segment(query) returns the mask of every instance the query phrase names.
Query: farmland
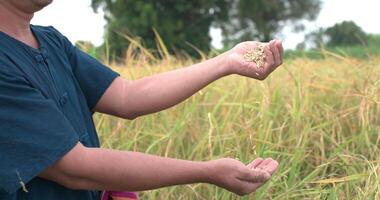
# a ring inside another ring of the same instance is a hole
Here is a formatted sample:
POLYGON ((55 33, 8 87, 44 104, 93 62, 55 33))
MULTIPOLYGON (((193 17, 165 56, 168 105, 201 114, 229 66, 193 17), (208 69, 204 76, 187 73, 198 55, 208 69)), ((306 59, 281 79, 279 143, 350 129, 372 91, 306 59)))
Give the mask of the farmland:
MULTIPOLYGON (((162 112, 138 118, 132 121, 124 120, 97 113, 94 118, 103 147, 124 150, 145 152, 151 154, 191 160, 206 160, 227 157, 236 158, 247 163, 257 157, 272 157, 280 162, 280 168, 270 181, 255 193, 245 197, 239 197, 229 192, 211 185, 199 184, 172 187, 140 193, 141 199, 301 199, 380 199, 380 57, 370 56, 364 59, 348 57, 325 51, 321 59, 297 58, 286 59, 282 66, 263 82, 234 75, 218 80, 177 106, 162 112)), ((190 65, 195 61, 185 58, 163 57, 163 59, 151 61, 149 56, 129 54, 124 65, 111 65, 113 69, 128 79, 135 79, 157 73, 190 65)))

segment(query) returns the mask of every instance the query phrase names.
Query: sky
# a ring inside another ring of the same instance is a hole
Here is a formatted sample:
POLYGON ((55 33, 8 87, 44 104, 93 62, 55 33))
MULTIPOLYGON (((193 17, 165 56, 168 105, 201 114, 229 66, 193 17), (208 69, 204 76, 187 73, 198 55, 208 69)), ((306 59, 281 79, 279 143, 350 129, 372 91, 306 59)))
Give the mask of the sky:
MULTIPOLYGON (((103 40, 104 27, 106 23, 101 12, 95 14, 90 6, 91 0, 55 0, 52 4, 35 14, 31 24, 42 25, 52 25, 66 36, 73 42, 80 40, 90 41, 96 45, 102 44, 103 40)), ((380 0, 323 0, 322 9, 317 19, 313 22, 306 23, 306 32, 315 30, 319 27, 328 27, 340 22, 347 20, 352 20, 363 29, 366 33, 380 34, 380 25, 377 24, 380 17, 380 0)), ((297 33, 293 33, 289 28, 285 28, 277 37, 282 40, 286 49, 293 49, 298 43, 302 42, 304 38, 304 34, 297 33)), ((221 48, 221 30, 214 29, 209 32, 213 38, 212 45, 217 48, 221 48)))

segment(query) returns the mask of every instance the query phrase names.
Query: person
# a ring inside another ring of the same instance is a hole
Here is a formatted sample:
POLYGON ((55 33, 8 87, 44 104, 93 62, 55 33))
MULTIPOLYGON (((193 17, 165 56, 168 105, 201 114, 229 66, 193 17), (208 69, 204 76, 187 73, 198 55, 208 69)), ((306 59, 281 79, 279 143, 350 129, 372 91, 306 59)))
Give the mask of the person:
POLYGON ((252 62, 246 62, 243 58, 244 52, 255 47, 261 43, 250 41, 241 43, 225 53, 200 63, 187 67, 136 80, 126 80, 110 69, 72 45, 62 34, 52 27, 32 26, 30 21, 35 13, 50 4, 53 0, 1 0, 0 5, 0 163, 0 199, 56 200, 65 199, 91 200, 100 198, 100 191, 141 191, 175 185, 197 183, 210 183, 240 195, 244 195, 253 192, 265 183, 277 169, 278 162, 270 158, 258 158, 247 165, 237 160, 228 158, 206 161, 192 161, 167 158, 135 152, 101 149, 92 118, 93 112, 100 112, 132 120, 140 116, 160 111, 176 105, 215 80, 231 74, 236 74, 260 80, 264 79, 282 63, 283 50, 281 42, 276 40, 269 42, 264 49, 266 58, 264 67, 258 67, 252 62))

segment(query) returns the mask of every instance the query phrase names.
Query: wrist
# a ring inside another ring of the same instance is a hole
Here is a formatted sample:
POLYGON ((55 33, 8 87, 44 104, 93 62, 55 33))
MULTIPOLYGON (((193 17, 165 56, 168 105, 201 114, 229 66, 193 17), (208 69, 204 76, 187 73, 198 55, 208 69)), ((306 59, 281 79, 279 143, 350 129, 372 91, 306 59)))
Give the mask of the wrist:
POLYGON ((229 52, 227 51, 213 58, 216 64, 216 66, 220 72, 222 76, 227 76, 233 74, 233 70, 231 66, 228 58, 229 54, 229 52))
POLYGON ((214 176, 215 168, 213 162, 214 161, 205 161, 201 163, 202 167, 202 168, 203 175, 202 173, 203 180, 202 178, 201 182, 211 184, 215 184, 215 174, 214 176))

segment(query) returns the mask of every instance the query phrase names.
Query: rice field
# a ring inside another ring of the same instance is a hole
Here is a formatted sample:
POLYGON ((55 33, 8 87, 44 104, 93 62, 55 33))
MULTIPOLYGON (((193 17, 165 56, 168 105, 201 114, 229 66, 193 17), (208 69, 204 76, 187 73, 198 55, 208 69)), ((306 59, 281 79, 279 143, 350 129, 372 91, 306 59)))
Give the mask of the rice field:
MULTIPOLYGON (((166 111, 138 118, 132 121, 123 120, 100 114, 94 116, 103 147, 124 150, 145 152, 151 154, 191 160, 206 160, 227 157, 237 158, 246 163, 257 157, 272 157, 280 162, 279 169, 270 181, 255 193, 248 196, 240 197, 217 187, 205 184, 197 184, 172 187, 139 193, 142 199, 205 199, 209 200, 230 199, 350 199, 371 200, 380 199, 380 57, 376 56, 360 60, 325 52, 324 58, 319 60, 300 58, 288 60, 265 81, 258 81, 244 77, 232 76, 218 80, 179 105, 166 111)), ((167 55, 159 60, 146 53, 136 54, 128 50, 125 65, 110 65, 126 78, 133 79, 193 64, 191 59, 174 57, 167 55)))

